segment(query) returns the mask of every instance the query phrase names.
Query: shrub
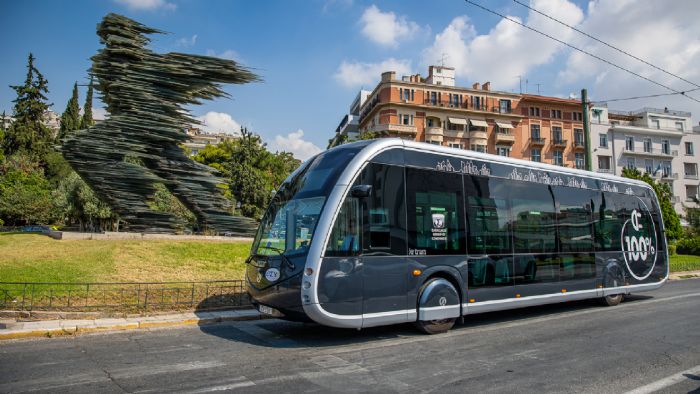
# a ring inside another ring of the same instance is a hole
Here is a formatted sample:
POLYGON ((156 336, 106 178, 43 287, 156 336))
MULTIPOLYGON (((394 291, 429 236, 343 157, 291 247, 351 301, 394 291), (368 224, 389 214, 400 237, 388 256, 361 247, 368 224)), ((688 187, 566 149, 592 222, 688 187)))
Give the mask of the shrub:
POLYGON ((700 237, 697 236, 692 238, 684 238, 679 240, 676 245, 676 249, 677 253, 682 254, 693 255, 700 256, 700 237))

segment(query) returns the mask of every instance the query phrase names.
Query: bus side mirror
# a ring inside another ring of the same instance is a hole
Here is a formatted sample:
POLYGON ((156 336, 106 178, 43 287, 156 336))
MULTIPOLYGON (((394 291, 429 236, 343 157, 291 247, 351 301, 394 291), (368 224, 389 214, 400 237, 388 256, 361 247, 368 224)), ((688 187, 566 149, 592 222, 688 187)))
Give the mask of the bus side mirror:
POLYGON ((351 188, 351 196, 353 197, 360 198, 364 198, 369 197, 371 192, 372 186, 370 185, 356 185, 351 188))

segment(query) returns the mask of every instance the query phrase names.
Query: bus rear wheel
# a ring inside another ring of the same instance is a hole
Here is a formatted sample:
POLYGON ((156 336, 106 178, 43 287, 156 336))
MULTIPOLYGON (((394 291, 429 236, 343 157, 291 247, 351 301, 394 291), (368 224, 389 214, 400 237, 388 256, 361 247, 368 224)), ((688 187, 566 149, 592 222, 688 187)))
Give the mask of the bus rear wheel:
POLYGON ((444 333, 450 330, 454 325, 456 321, 456 318, 451 318, 447 319, 436 320, 426 321, 418 321, 414 323, 417 328, 421 331, 427 334, 437 334, 444 333))

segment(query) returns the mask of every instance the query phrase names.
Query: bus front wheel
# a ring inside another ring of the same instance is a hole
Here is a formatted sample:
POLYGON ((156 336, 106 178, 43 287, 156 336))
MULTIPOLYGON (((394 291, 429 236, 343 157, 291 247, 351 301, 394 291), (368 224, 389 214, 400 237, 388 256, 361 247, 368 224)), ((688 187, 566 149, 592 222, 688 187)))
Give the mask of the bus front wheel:
POLYGON ((454 326, 457 317, 460 313, 459 296, 454 286, 446 279, 437 277, 429 279, 421 288, 418 303, 418 319, 415 323, 416 327, 421 331, 427 334, 437 334, 447 332, 454 326))
MULTIPOLYGON (((625 282, 621 277, 621 273, 615 271, 617 270, 607 271, 604 282, 604 288, 615 288, 625 282)), ((600 299, 600 303, 605 306, 616 306, 622 302, 624 298, 624 295, 620 293, 621 294, 606 295, 600 299)))

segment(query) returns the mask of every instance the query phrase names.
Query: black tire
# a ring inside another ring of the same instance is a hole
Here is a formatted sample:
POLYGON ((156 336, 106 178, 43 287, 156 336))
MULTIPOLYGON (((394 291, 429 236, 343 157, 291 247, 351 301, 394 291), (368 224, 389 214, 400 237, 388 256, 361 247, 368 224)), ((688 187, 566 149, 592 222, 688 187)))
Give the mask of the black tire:
MULTIPOLYGON (((605 306, 617 306, 622 302, 624 298, 623 294, 606 295, 600 299, 600 303, 605 306)), ((604 284, 605 288, 613 287, 617 287, 620 282, 625 283, 612 273, 609 270, 605 277, 604 284)))
MULTIPOLYGON (((422 332, 430 335, 444 333, 448 331, 453 327, 455 323, 457 318, 450 318, 446 319, 434 320, 427 321, 423 321, 419 320, 414 323, 415 327, 422 332)), ((434 280, 439 278, 435 278, 425 282, 420 290, 418 299, 420 300, 422 294, 425 288, 434 280)))
POLYGON ((456 318, 451 318, 449 319, 436 320, 428 321, 418 321, 414 323, 417 328, 422 332, 430 335, 444 333, 450 330, 454 325, 456 321, 456 318))

